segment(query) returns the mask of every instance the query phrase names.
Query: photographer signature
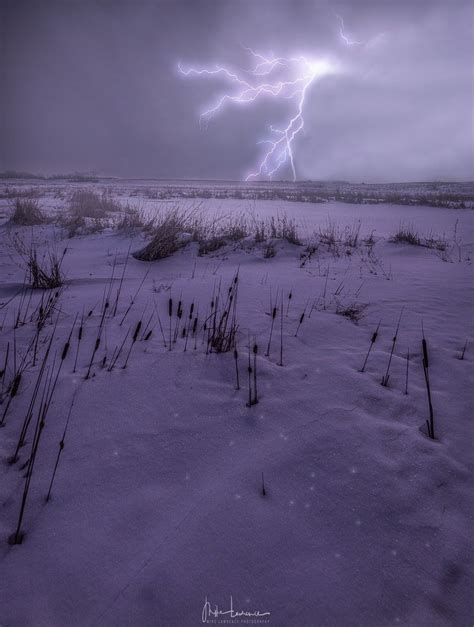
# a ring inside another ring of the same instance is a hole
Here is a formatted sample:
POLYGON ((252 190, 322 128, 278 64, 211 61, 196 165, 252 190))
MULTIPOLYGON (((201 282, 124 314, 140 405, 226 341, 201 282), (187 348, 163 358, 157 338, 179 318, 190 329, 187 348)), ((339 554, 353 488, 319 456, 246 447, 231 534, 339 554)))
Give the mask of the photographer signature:
POLYGON ((234 610, 233 605, 233 599, 230 595, 230 609, 226 610, 220 610, 216 604, 213 609, 206 595, 206 597, 202 612, 202 622, 206 623, 209 618, 216 618, 223 617, 238 618, 242 617, 249 618, 256 618, 270 616, 270 612, 251 611, 239 610, 234 610))

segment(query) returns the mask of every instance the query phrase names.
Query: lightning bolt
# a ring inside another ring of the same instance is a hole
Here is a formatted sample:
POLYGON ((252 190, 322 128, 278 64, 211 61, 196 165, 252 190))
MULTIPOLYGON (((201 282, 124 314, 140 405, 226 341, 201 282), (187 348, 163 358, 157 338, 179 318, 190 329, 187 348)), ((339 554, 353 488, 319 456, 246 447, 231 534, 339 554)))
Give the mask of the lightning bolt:
POLYGON ((281 128, 269 125, 270 136, 257 143, 264 147, 258 166, 245 177, 246 181, 262 177, 271 178, 288 163, 295 182, 297 178, 294 155, 295 140, 304 129, 304 107, 309 89, 318 79, 338 71, 338 66, 327 59, 314 59, 303 56, 282 57, 266 56, 246 47, 255 64, 249 69, 238 72, 222 65, 200 68, 191 67, 185 68, 178 63, 178 70, 183 76, 212 77, 220 77, 230 84, 233 89, 223 95, 213 104, 200 114, 200 123, 207 125, 212 117, 230 105, 247 105, 261 99, 287 100, 291 102, 292 110, 288 120, 281 128))
POLYGON ((364 45, 364 43, 359 41, 353 40, 345 34, 345 27, 343 18, 339 14, 335 14, 340 23, 340 31, 339 31, 341 39, 345 42, 345 44, 349 46, 360 45, 364 45))

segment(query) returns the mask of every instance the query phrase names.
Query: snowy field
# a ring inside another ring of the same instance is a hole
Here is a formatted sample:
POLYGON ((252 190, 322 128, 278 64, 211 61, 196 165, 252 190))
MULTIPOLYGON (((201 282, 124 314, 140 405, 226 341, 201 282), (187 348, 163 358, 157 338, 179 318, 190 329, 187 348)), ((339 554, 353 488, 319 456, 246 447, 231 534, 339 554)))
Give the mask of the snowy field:
POLYGON ((0 409, 0 626, 130 625, 191 626, 207 621, 285 626, 466 626, 474 624, 472 547, 473 337, 472 328, 474 231, 472 210, 408 205, 238 199, 162 199, 135 192, 137 185, 107 184, 108 196, 151 217, 177 206, 208 215, 248 215, 256 222, 283 215, 295 223, 300 242, 249 235, 203 254, 198 241, 191 241, 166 258, 146 263, 131 256, 153 238, 153 230, 117 229, 113 218, 69 236, 60 219, 67 214, 71 195, 84 184, 3 183, 0 211, 0 409), (63 287, 31 291, 25 265, 34 249, 39 260, 62 251, 63 287), (47 223, 22 227, 8 222, 15 196, 32 190, 47 223), (209 349, 209 337, 225 311, 232 312, 237 354, 209 349), (401 229, 417 235, 418 242, 390 241, 401 229), (25 485, 28 489, 21 526, 16 533, 25 485), (202 611, 229 611, 231 600, 236 618, 202 611), (433 418, 431 434, 427 381, 430 385, 433 418), (422 334, 426 341, 428 364, 423 365, 422 334), (50 499, 45 501, 60 451, 50 499))

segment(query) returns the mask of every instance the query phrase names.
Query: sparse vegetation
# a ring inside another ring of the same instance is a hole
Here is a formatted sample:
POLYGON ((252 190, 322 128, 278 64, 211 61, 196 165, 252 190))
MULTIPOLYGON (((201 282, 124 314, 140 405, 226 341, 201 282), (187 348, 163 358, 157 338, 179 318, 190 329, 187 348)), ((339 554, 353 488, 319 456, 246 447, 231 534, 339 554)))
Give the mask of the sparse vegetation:
POLYGON ((30 274, 30 279, 32 288, 37 289, 51 289, 59 287, 63 284, 63 274, 61 268, 62 262, 67 251, 66 248, 60 256, 54 251, 49 251, 39 260, 37 250, 33 245, 30 249, 27 263, 30 274))
POLYGON ((358 322, 362 317, 367 306, 368 305, 364 304, 353 302, 354 303, 347 304, 337 303, 336 308, 336 314, 337 314, 349 319, 354 322, 358 322))
POLYGON ((9 222, 14 225, 19 226, 33 226, 42 224, 46 222, 46 218, 40 208, 38 200, 33 198, 23 198, 17 197, 10 203, 11 211, 9 222))
POLYGON ((27 272, 27 277, 26 281, 34 289, 51 289, 60 287, 63 283, 64 278, 61 266, 68 249, 65 248, 60 256, 55 249, 47 249, 40 258, 36 244, 33 242, 27 247, 22 238, 17 235, 11 239, 14 248, 21 258, 26 266, 27 272))
POLYGON ((389 241, 393 243, 406 243, 411 245, 420 246, 422 242, 420 237, 417 232, 412 225, 400 225, 399 230, 389 238, 389 241))
POLYGON ((142 249, 132 254, 137 259, 143 261, 153 261, 165 258, 171 255, 184 246, 193 239, 199 239, 198 235, 202 222, 196 210, 187 210, 176 207, 165 214, 161 214, 155 218, 153 232, 153 239, 142 249))
POLYGON ((394 243, 404 243, 416 246, 420 246, 442 252, 446 251, 448 247, 447 240, 443 237, 434 236, 431 232, 428 236, 421 236, 415 229, 413 225, 400 225, 399 230, 389 238, 389 242, 394 243))
POLYGON ((72 194, 69 205, 69 211, 72 216, 78 218, 90 218, 101 219, 106 218, 108 214, 123 211, 122 205, 113 199, 111 195, 104 192, 100 195, 91 190, 77 190, 72 194))

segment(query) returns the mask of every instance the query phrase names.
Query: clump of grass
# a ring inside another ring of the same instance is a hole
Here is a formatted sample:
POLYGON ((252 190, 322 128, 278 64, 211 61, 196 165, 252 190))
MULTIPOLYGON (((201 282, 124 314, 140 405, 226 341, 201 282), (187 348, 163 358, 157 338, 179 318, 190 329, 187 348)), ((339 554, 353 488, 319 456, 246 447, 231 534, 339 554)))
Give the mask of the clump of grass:
MULTIPOLYGON (((319 227, 319 230, 315 237, 319 245, 323 245, 330 251, 339 256, 341 247, 348 249, 357 248, 361 243, 360 230, 361 232, 361 220, 354 221, 352 225, 348 225, 342 229, 335 221, 328 217, 326 225, 319 227)), ((351 254, 351 250, 346 250, 347 254, 351 254)))
POLYGON ((113 199, 111 195, 105 192, 100 195, 91 190, 77 190, 72 194, 69 205, 69 211, 72 216, 86 218, 97 218, 101 219, 107 217, 107 214, 122 211, 123 208, 121 204, 113 199))
POLYGON ((398 231, 392 235, 389 239, 390 242, 395 243, 406 243, 412 245, 420 246, 422 243, 421 239, 418 233, 414 228, 413 225, 400 225, 398 231))
POLYGON ((28 248, 22 239, 18 235, 12 239, 13 246, 22 259, 26 266, 27 272, 27 276, 25 283, 29 282, 32 289, 49 289, 61 287, 64 278, 61 267, 67 251, 66 247, 60 256, 55 250, 49 250, 43 254, 42 258, 39 258, 37 248, 33 241, 28 248))
POLYGON ((17 197, 10 203, 11 211, 9 222, 17 226, 33 226, 42 224, 46 222, 46 218, 40 208, 38 200, 33 198, 19 198, 17 197))
POLYGON ((152 240, 142 249, 133 253, 134 258, 143 261, 154 261, 168 257, 184 246, 192 239, 198 239, 198 234, 201 221, 197 211, 193 209, 187 210, 176 207, 170 211, 157 217, 155 221, 152 240))
POLYGON ((238 273, 236 273, 231 284, 227 290, 226 298, 222 298, 220 285, 215 298, 213 298, 211 305, 211 314, 209 320, 208 348, 212 351, 220 353, 231 351, 235 348, 236 337, 238 329, 236 313, 238 288, 238 273))
POLYGON ((354 302, 353 303, 347 304, 337 303, 336 310, 336 314, 340 315, 354 322, 357 322, 363 317, 365 309, 366 309, 368 305, 360 303, 354 302))
POLYGON ((272 216, 267 224, 271 239, 283 239, 290 243, 298 246, 302 243, 298 235, 296 223, 294 219, 289 218, 284 214, 276 217, 272 216))
POLYGON ((38 259, 37 249, 33 246, 30 249, 27 264, 30 275, 31 288, 36 289, 52 289, 60 287, 63 283, 64 279, 61 267, 64 258, 68 248, 65 248, 60 256, 54 251, 49 251, 44 255, 42 259, 38 259))
POLYGON ((89 234, 99 232, 104 228, 111 214, 124 211, 124 207, 109 194, 104 191, 101 195, 91 190, 76 190, 70 198, 67 214, 59 216, 58 223, 67 230, 68 237, 71 238, 81 234, 89 234))
POLYGON ((148 232, 152 232, 154 227, 154 219, 146 215, 144 211, 135 207, 130 207, 128 206, 123 209, 123 214, 115 221, 114 226, 115 229, 120 232, 138 231, 148 232))
POLYGON ((227 240, 220 236, 216 236, 199 242, 198 255, 203 256, 207 254, 212 253, 222 248, 227 245, 227 240))

